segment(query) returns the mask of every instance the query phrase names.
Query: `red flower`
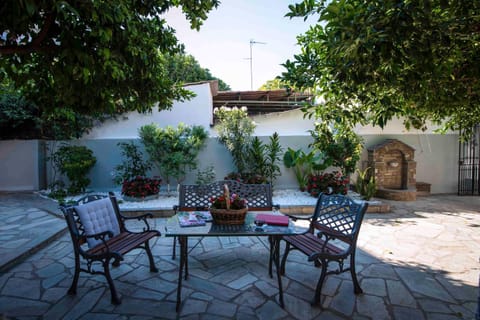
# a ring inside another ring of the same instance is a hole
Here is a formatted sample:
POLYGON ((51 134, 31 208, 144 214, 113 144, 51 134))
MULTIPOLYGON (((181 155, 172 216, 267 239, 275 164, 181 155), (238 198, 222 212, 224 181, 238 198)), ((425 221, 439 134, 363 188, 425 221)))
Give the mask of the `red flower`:
POLYGON ((316 197, 322 192, 327 192, 331 188, 335 194, 336 193, 347 194, 348 190, 349 179, 341 174, 341 172, 334 172, 330 173, 325 173, 317 175, 311 175, 308 180, 307 186, 307 190, 311 195, 316 197))
POLYGON ((122 185, 122 194, 127 196, 134 197, 144 197, 157 194, 160 191, 159 186, 161 182, 161 179, 157 177, 153 178, 141 177, 142 176, 137 176, 130 180, 124 181, 122 185))
MULTIPOLYGON (((232 194, 230 198, 230 208, 233 209, 242 209, 246 207, 247 205, 247 201, 236 194, 232 194)), ((217 197, 214 196, 210 198, 211 206, 212 208, 221 209, 226 209, 227 207, 226 203, 226 199, 224 195, 221 195, 217 197)))

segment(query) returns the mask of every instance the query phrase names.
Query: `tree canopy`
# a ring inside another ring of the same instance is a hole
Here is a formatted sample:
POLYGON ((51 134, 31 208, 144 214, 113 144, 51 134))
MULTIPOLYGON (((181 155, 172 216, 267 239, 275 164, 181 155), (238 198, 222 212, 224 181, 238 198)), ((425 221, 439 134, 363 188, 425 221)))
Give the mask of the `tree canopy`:
POLYGON ((223 91, 227 91, 231 90, 230 86, 222 80, 215 77, 211 74, 209 69, 201 67, 197 60, 191 55, 178 53, 176 54, 167 56, 167 68, 169 76, 173 81, 178 82, 195 82, 205 80, 218 80, 219 90, 223 91))
POLYGON ((369 123, 383 127, 394 117, 404 117, 406 129, 411 127, 425 129, 429 120, 442 125, 443 131, 463 129, 467 136, 473 126, 480 122, 480 2, 467 0, 442 0, 420 1, 398 0, 331 0, 306 0, 289 7, 288 17, 318 17, 318 23, 311 26, 307 32, 297 38, 302 50, 283 66, 288 70, 282 75, 283 79, 301 87, 314 88, 325 104, 305 109, 309 116, 315 116, 328 122, 345 124, 351 127, 357 123, 369 123))
POLYGON ((263 91, 271 90, 286 89, 290 89, 292 86, 287 82, 277 77, 271 80, 267 80, 264 84, 263 83, 259 89, 260 90, 265 90, 263 91))
POLYGON ((170 7, 181 7, 192 27, 198 29, 210 10, 218 6, 219 0, 154 0, 148 1, 126 0, 109 1, 77 0, 62 1, 56 0, 5 0, 0 7, 0 76, 10 78, 15 90, 21 91, 27 99, 44 110, 52 112, 61 109, 70 110, 74 113, 91 115, 112 114, 135 110, 142 112, 150 111, 155 102, 159 102, 159 108, 168 109, 174 100, 181 100, 189 96, 189 92, 168 77, 165 55, 180 52, 184 47, 178 43, 173 30, 162 16, 170 7))

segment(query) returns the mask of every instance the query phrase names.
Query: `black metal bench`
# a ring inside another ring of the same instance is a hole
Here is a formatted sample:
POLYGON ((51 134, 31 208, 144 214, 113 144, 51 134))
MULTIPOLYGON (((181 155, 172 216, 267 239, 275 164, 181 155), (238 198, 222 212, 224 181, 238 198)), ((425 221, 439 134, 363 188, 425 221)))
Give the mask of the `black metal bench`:
MULTIPOLYGON (((270 211, 274 209, 279 209, 279 205, 274 205, 272 201, 272 190, 270 184, 246 184, 233 180, 223 180, 204 185, 190 185, 184 184, 180 185, 179 194, 179 203, 173 207, 175 213, 182 211, 207 211, 210 205, 210 198, 213 196, 223 195, 225 183, 228 187, 231 195, 234 193, 247 200, 249 210, 260 211, 270 211)), ((176 240, 174 237, 172 259, 176 258, 176 240)))
POLYGON ((314 213, 311 217, 289 216, 293 219, 310 219, 310 225, 309 232, 302 235, 288 236, 282 237, 286 244, 285 249, 280 268, 281 274, 285 275, 285 266, 288 255, 290 251, 296 249, 308 256, 308 261, 314 262, 316 267, 321 267, 321 273, 317 284, 314 298, 312 304, 319 304, 322 287, 324 281, 327 275, 332 274, 339 274, 345 272, 350 271, 354 286, 354 293, 358 294, 363 292, 358 282, 355 270, 355 256, 357 240, 363 218, 368 205, 365 201, 356 202, 346 196, 321 194, 318 199, 314 213), (327 271, 328 265, 331 261, 338 262, 338 269, 327 271), (349 266, 345 267, 343 262, 349 258, 349 266))
POLYGON ((149 240, 161 235, 159 231, 150 229, 147 218, 152 218, 151 213, 135 217, 126 217, 121 214, 115 196, 111 192, 108 197, 100 195, 90 195, 79 199, 75 205, 63 206, 61 208, 65 216, 72 240, 75 257, 75 269, 73 281, 67 293, 75 295, 80 272, 85 272, 93 275, 98 274, 104 275, 108 283, 111 293, 111 300, 113 304, 120 304, 121 300, 118 296, 110 272, 110 262, 115 266, 119 265, 125 254, 137 248, 141 248, 145 250, 148 256, 151 272, 158 272, 149 245, 149 240), (136 232, 129 231, 125 225, 125 220, 136 219, 145 223, 144 231, 136 232), (98 271, 93 267, 99 262, 104 271, 98 271), (81 267, 81 257, 85 262, 85 267, 81 267))
POLYGON ((210 198, 213 196, 218 196, 223 194, 224 190, 224 185, 227 185, 231 194, 233 193, 237 194, 241 197, 247 199, 248 207, 256 211, 271 210, 274 206, 272 202, 272 190, 270 184, 246 184, 233 180, 224 180, 205 185, 188 185, 184 184, 180 185, 179 196, 179 205, 174 207, 174 210, 181 211, 188 209, 193 210, 208 209, 210 205, 210 198))

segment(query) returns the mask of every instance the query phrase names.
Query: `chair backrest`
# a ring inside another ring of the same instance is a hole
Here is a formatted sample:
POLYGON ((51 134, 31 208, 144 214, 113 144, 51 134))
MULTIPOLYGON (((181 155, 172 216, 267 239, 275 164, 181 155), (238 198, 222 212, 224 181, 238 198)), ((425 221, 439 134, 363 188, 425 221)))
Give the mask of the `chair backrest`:
POLYGON ((217 181, 207 185, 180 185, 178 210, 182 211, 203 210, 207 210, 210 205, 210 198, 213 196, 223 195, 225 183, 228 187, 231 194, 234 193, 247 200, 249 209, 256 210, 272 210, 273 206, 272 201, 272 192, 270 184, 245 184, 232 180, 223 180, 221 181, 217 181))
POLYGON ((312 217, 311 228, 312 233, 315 230, 323 231, 351 245, 355 244, 368 204, 364 201, 355 201, 347 196, 336 194, 330 195, 322 193, 318 198, 314 213, 312 217))
POLYGON ((120 233, 124 228, 123 222, 119 218, 119 212, 117 203, 114 195, 111 192, 109 196, 101 195, 89 195, 81 198, 71 205, 61 207, 66 219, 73 241, 80 246, 87 242, 90 249, 102 242, 92 238, 88 239, 84 236, 99 233, 105 231, 110 231, 115 235, 120 233))

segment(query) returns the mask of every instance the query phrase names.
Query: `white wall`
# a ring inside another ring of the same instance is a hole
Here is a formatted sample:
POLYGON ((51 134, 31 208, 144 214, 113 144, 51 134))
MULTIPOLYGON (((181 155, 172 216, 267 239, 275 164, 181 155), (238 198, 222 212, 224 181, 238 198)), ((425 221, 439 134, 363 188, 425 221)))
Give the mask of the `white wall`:
MULTIPOLYGON (((266 114, 253 117, 253 119, 257 126, 255 131, 255 135, 260 136, 268 136, 278 131, 283 136, 298 136, 305 135, 310 136, 308 130, 312 130, 314 127, 315 119, 304 118, 304 113, 299 109, 277 113, 266 114)), ((407 130, 403 124, 403 119, 399 118, 393 118, 384 129, 377 126, 368 125, 364 126, 358 125, 355 128, 355 132, 360 135, 375 135, 373 134, 384 135, 398 134, 407 135, 416 135, 420 137, 424 137, 429 134, 435 134, 434 130, 440 128, 432 123, 427 123, 427 130, 423 131, 415 129, 407 130)), ((447 132, 447 134, 458 134, 455 132, 447 132)))
POLYGON ((181 122, 190 125, 202 125, 205 129, 209 130, 212 119, 212 109, 213 101, 209 83, 201 83, 185 87, 197 95, 190 100, 182 102, 175 102, 170 110, 166 110, 158 111, 157 105, 153 108, 152 113, 143 114, 136 112, 131 112, 122 116, 117 120, 109 120, 92 129, 92 131, 81 138, 84 139, 131 139, 139 137, 138 130, 141 126, 155 123, 160 127, 165 127, 169 125, 175 127, 181 122))
POLYGON ((271 136, 274 132, 278 132, 282 136, 310 136, 308 131, 314 128, 314 119, 304 119, 303 112, 299 109, 295 109, 295 110, 256 116, 253 119, 256 124, 256 129, 253 135, 262 136, 271 136))
MULTIPOLYGON (((440 127, 430 122, 427 122, 427 130, 425 131, 414 129, 407 130, 404 125, 402 118, 395 117, 391 120, 388 123, 383 129, 377 126, 373 126, 369 124, 365 126, 357 125, 355 128, 355 132, 360 135, 385 134, 395 134, 414 135, 423 136, 427 134, 437 134, 433 132, 440 127)), ((458 134, 450 131, 445 134, 458 134)))
POLYGON ((38 140, 6 140, 0 142, 0 191, 28 191, 37 190, 43 187, 44 181, 44 144, 38 140))
MULTIPOLYGON (((213 101, 209 83, 202 83, 188 86, 196 95, 192 100, 183 102, 175 102, 171 110, 155 111, 150 114, 129 113, 124 119, 117 121, 111 120, 94 129, 90 134, 84 136, 82 140, 93 140, 93 146, 101 146, 98 153, 111 147, 110 153, 118 152, 116 142, 112 147, 112 140, 125 139, 138 139, 138 130, 141 126, 152 123, 157 123, 160 127, 175 126, 182 122, 188 125, 203 125, 209 132, 210 136, 209 147, 202 151, 199 157, 199 167, 202 168, 214 163, 219 179, 232 169, 231 159, 225 148, 215 141, 216 133, 210 126, 212 122, 212 109, 213 101)), ((365 146, 359 166, 366 161, 368 148, 387 139, 397 139, 415 148, 415 159, 417 163, 417 181, 432 183, 432 193, 455 193, 457 185, 458 134, 452 132, 446 135, 432 134, 436 126, 429 125, 429 129, 425 132, 414 130, 407 131, 404 127, 401 119, 396 118, 391 120, 384 129, 369 125, 356 127, 356 132, 365 138, 365 146)), ((284 112, 255 116, 253 119, 256 124, 254 135, 261 137, 264 142, 268 142, 268 137, 275 132, 279 133, 284 149, 290 148, 307 150, 312 137, 308 131, 314 128, 315 119, 305 119, 301 110, 297 109, 284 112)), ((279 187, 295 187, 296 183, 291 170, 284 169, 282 164, 282 175, 277 182, 279 187)), ((105 166, 101 171, 92 174, 98 178, 104 172, 109 172, 114 164, 120 160, 118 155, 111 159, 105 159, 105 166)), ((193 182, 193 173, 187 177, 188 182, 193 182)), ((101 160, 96 167, 100 167, 101 160)))

